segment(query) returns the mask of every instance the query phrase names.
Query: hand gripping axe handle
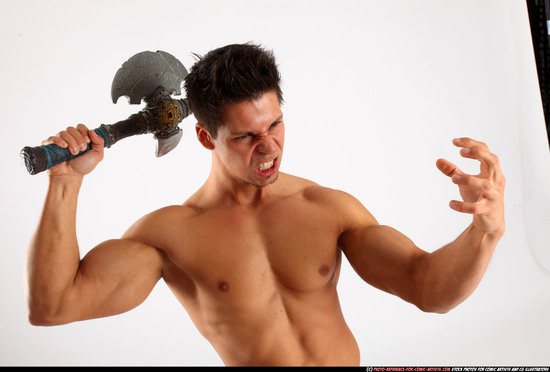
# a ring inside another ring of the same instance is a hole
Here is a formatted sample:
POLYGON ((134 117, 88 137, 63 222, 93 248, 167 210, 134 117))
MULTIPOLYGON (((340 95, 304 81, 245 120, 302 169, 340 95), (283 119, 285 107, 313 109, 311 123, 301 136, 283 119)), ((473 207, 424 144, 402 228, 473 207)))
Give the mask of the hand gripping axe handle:
MULTIPOLYGON (((181 86, 187 74, 185 67, 171 54, 161 51, 154 52, 146 51, 135 55, 125 62, 117 72, 113 80, 111 92, 113 103, 116 103, 119 97, 124 96, 128 97, 130 104, 140 104, 142 99, 147 103, 144 109, 124 120, 111 124, 104 124, 93 130, 104 139, 105 145, 108 148, 121 139, 138 134, 153 133, 157 141, 156 156, 160 157, 166 154, 176 147, 182 136, 182 130, 177 126, 183 119, 192 113, 186 99, 171 99, 172 94, 181 95, 181 86)), ((76 155, 72 155, 68 149, 53 144, 35 147, 24 147, 21 151, 21 156, 29 173, 33 175, 81 155, 90 149, 91 145, 85 150, 76 155)))

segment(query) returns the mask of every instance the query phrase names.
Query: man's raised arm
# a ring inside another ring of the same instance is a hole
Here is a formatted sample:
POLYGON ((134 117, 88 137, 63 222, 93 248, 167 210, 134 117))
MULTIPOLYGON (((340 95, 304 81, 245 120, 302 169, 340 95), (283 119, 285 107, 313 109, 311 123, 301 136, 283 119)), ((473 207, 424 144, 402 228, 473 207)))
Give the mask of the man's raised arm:
POLYGON ((76 233, 76 212, 78 195, 84 175, 92 171, 103 157, 103 140, 94 132, 81 125, 76 128, 71 127, 55 136, 49 138, 43 144, 54 143, 61 147, 68 147, 74 155, 91 142, 93 148, 87 153, 68 162, 57 165, 49 170, 50 182, 41 218, 28 250, 27 272, 29 320, 32 325, 53 325, 117 314, 135 307, 145 299, 161 276, 162 255, 156 250, 139 241, 130 238, 108 241, 91 250, 81 262, 76 233))
POLYGON ((445 313, 455 307, 471 295, 481 280, 497 243, 504 233, 504 195, 505 179, 500 168, 498 159, 484 144, 467 138, 453 140, 455 145, 462 148, 461 153, 463 157, 475 159, 481 162, 480 173, 474 176, 464 173, 449 161, 441 159, 437 161, 437 167, 458 185, 463 201, 450 201, 450 207, 459 212, 473 214, 473 221, 455 241, 431 253, 419 249, 412 241, 396 230, 387 226, 378 225, 366 210, 356 202, 347 207, 351 209, 349 227, 341 236, 340 243, 346 256, 355 270, 365 281, 378 288, 398 296, 425 311, 445 313))

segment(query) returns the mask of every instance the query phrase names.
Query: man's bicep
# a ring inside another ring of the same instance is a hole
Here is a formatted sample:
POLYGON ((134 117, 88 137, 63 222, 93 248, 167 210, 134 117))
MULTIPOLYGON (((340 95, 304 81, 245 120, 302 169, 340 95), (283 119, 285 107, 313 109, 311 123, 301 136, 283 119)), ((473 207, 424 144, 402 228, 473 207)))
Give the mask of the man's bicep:
POLYGON ((343 235, 341 241, 343 251, 351 265, 361 278, 375 287, 392 294, 396 295, 409 302, 416 303, 419 296, 418 289, 422 280, 421 276, 422 259, 426 253, 420 249, 408 238, 398 231, 388 226, 377 225, 359 226, 343 235))
POLYGON ((104 317, 123 313, 137 306, 145 300, 162 275, 162 255, 158 250, 139 241, 127 239, 105 241, 93 249, 82 259, 72 286, 67 292, 60 311, 65 317, 65 322, 104 317))

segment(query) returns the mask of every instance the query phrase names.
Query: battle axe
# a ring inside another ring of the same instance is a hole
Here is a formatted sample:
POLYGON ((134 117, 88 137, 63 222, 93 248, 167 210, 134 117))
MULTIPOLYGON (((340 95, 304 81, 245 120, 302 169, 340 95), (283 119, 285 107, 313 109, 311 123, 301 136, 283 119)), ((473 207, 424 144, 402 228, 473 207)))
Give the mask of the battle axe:
MULTIPOLYGON (((126 119, 113 124, 104 124, 93 130, 106 141, 104 146, 108 148, 121 139, 138 134, 153 133, 157 141, 156 156, 160 157, 166 154, 176 147, 182 136, 182 131, 177 125, 186 117, 192 114, 186 99, 172 99, 171 94, 180 95, 183 82, 188 73, 183 64, 170 54, 162 51, 153 52, 145 51, 133 56, 120 67, 113 80, 111 90, 111 96, 114 104, 122 96, 127 96, 130 104, 140 104, 143 99, 146 103, 146 107, 138 113, 132 115, 126 119)), ((91 145, 85 150, 76 155, 72 155, 69 150, 60 147, 54 144, 44 146, 32 147, 23 147, 21 154, 29 174, 36 174, 52 167, 81 155, 90 149, 91 145)))

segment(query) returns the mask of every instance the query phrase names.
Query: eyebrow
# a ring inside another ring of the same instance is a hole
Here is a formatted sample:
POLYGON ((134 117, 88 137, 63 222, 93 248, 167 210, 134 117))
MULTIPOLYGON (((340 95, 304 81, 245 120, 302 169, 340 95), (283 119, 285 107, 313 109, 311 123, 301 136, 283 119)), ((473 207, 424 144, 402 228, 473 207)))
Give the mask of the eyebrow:
MULTIPOLYGON (((241 132, 233 132, 232 131, 231 136, 235 136, 238 137, 248 135, 255 136, 256 134, 256 133, 249 131, 243 131, 241 132)), ((283 116, 282 114, 277 118, 270 124, 270 128, 275 124, 282 122, 283 116)))

